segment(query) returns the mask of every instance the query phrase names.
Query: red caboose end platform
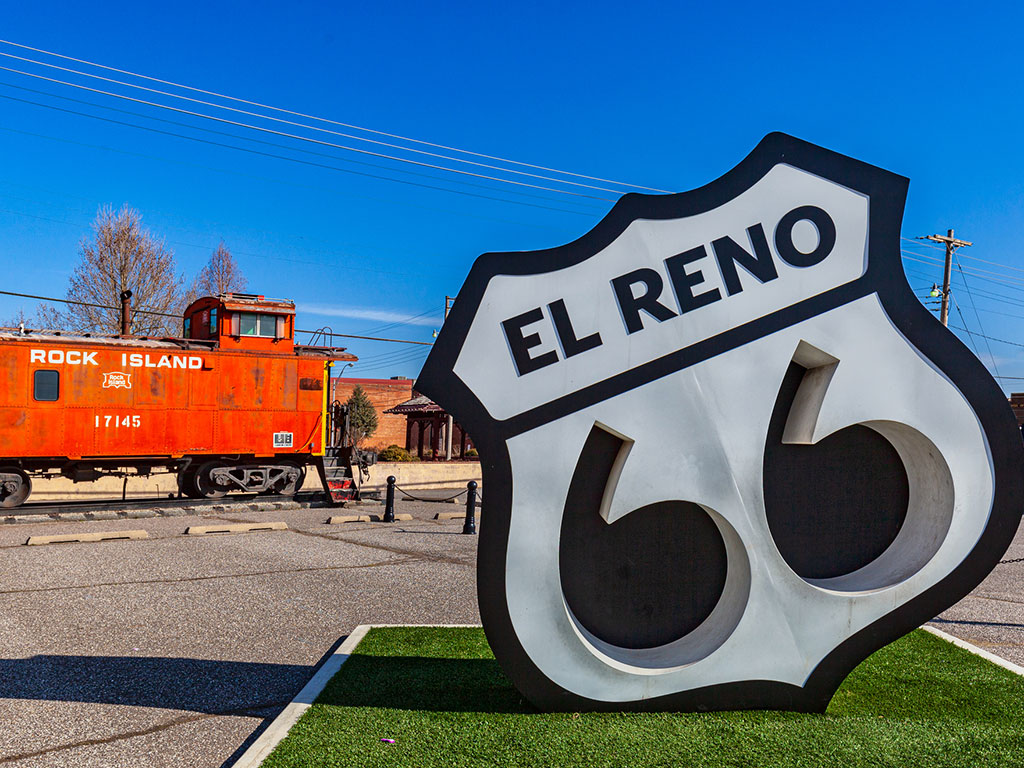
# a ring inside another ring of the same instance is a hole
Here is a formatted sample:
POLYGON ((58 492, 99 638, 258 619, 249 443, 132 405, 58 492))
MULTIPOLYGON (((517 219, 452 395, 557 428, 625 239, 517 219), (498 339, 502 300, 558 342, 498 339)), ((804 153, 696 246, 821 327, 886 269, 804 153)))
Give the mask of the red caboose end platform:
MULTIPOLYGON (((230 490, 292 494, 301 486, 308 464, 322 472, 327 438, 328 380, 332 363, 358 359, 341 348, 294 344, 294 303, 245 294, 224 294, 197 300, 185 310, 183 338, 71 335, 56 332, 0 331, 0 507, 19 506, 31 492, 31 477, 61 475, 80 483, 110 474, 150 474, 157 470, 177 473, 180 491, 191 497, 218 497, 230 490)), ((350 484, 335 499, 355 493, 350 484)))

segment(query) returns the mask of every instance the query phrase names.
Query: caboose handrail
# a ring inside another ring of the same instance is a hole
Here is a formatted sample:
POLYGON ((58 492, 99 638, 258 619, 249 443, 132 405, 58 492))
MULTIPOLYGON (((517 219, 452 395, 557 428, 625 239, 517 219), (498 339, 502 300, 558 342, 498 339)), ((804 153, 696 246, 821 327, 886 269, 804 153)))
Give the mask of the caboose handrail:
POLYGON ((325 325, 314 331, 304 331, 296 330, 295 333, 310 333, 312 336, 307 346, 318 346, 317 342, 322 338, 329 336, 334 337, 333 330, 330 326, 325 325))
POLYGON ((417 341, 358 335, 331 332, 328 325, 315 331, 296 329, 294 333, 321 334, 326 337, 348 338, 366 340, 387 342, 420 345, 432 346, 434 342, 417 341))

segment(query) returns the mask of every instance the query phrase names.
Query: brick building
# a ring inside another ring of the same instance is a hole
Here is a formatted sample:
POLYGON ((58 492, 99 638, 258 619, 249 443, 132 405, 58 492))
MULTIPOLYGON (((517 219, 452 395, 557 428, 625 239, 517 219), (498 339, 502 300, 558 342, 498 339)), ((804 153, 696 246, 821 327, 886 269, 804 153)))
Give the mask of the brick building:
POLYGON ((1017 419, 1018 424, 1024 431, 1024 393, 1011 393, 1009 400, 1011 408, 1017 419))
POLYGON ((388 379, 331 378, 331 402, 338 401, 345 403, 349 398, 356 385, 361 386, 377 412, 378 427, 375 433, 360 446, 372 450, 379 450, 393 444, 405 446, 407 438, 407 422, 404 415, 385 414, 384 411, 408 400, 413 397, 413 380, 402 376, 388 379))

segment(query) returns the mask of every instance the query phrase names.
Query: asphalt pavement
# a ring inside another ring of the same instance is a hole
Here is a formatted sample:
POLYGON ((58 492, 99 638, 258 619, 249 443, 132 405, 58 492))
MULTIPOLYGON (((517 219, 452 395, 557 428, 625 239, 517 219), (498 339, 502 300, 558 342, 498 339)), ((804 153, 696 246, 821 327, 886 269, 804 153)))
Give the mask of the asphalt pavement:
MULTIPOLYGON (((229 765, 261 728, 300 690, 319 662, 345 634, 361 623, 476 623, 475 562, 477 537, 461 535, 461 521, 433 521, 434 512, 461 509, 453 504, 403 502, 398 511, 413 513, 414 522, 326 525, 329 509, 305 509, 205 514, 201 516, 85 522, 48 522, 0 526, 0 766, 150 767, 213 768, 229 765), (25 547, 28 535, 139 528, 149 531, 150 539, 25 547), (285 520, 290 530, 194 537, 183 535, 188 525, 285 520)), ((939 628, 1024 666, 1024 561, 1001 564, 973 594, 932 622, 939 628)), ((1006 560, 1024 557, 1024 531, 1019 531, 1006 560)), ((379 505, 351 512, 381 512, 379 505)))
MULTIPOLYGON (((290 701, 341 637, 361 623, 476 623, 475 570, 476 536, 461 536, 461 522, 436 522, 430 519, 436 511, 458 509, 454 505, 407 502, 399 510, 417 515, 412 523, 325 525, 330 509, 302 509, 154 519, 8 525, 0 529, 0 762, 18 767, 169 766, 213 768, 229 763, 258 728, 290 701), (28 535, 142 528, 149 532, 148 539, 24 547, 28 535), (182 535, 189 524, 286 520, 290 530, 194 537, 182 535)), ((381 512, 379 506, 351 511, 381 512)))
POLYGON ((960 638, 1018 665, 1024 667, 1024 526, 1018 528, 1016 536, 1001 564, 996 567, 983 583, 967 597, 932 621, 931 624, 942 631, 960 638))

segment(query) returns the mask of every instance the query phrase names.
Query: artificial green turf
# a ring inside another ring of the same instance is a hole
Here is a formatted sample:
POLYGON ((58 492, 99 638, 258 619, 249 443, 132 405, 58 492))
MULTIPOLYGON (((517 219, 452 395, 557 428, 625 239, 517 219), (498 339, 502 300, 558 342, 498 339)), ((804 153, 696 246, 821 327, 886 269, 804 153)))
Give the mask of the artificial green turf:
POLYGON ((875 653, 848 676, 824 715, 761 711, 695 714, 544 714, 527 705, 496 664, 481 629, 408 627, 371 630, 314 704, 264 764, 264 768, 295 768, 299 766, 524 766, 634 767, 639 766, 807 766, 924 766, 928 768, 996 766, 1024 766, 1024 681, 1014 674, 919 630, 875 653), (381 738, 395 738, 394 746, 380 742, 381 738))

